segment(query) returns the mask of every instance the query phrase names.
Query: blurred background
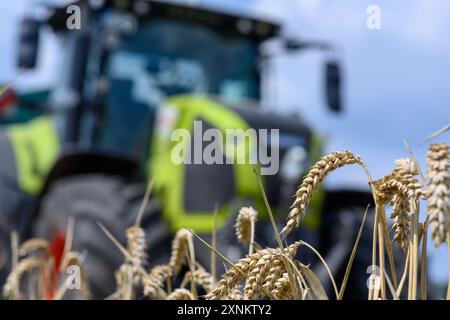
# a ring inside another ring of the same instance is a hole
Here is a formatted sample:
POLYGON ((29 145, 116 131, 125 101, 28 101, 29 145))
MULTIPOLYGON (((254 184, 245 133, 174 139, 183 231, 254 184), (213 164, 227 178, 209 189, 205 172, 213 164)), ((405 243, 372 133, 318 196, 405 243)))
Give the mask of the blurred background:
MULTIPOLYGON (((298 114, 326 139, 326 151, 349 149, 363 158, 375 179, 383 176, 394 167, 394 160, 408 155, 403 143, 403 138, 408 141, 416 157, 424 169, 427 146, 418 144, 429 135, 449 123, 450 115, 450 91, 448 77, 450 73, 450 43, 448 39, 450 27, 450 2, 445 0, 381 1, 352 0, 338 1, 312 0, 199 0, 183 1, 172 2, 202 7, 219 9, 228 12, 265 18, 282 24, 284 36, 303 40, 318 39, 332 43, 336 49, 330 54, 339 57, 342 74, 342 113, 334 113, 327 108, 324 96, 324 62, 330 56, 313 50, 297 53, 275 55, 269 68, 271 96, 265 102, 268 107, 287 114, 298 114), (370 29, 366 24, 370 14, 366 11, 373 4, 380 9, 380 28, 370 29)), ((0 1, 0 16, 2 35, 0 39, 0 82, 4 83, 13 80, 13 86, 18 92, 53 87, 60 79, 56 62, 61 59, 57 38, 50 32, 43 32, 37 69, 20 74, 16 66, 18 23, 33 1, 29 0, 0 1)), ((361 189, 367 189, 367 178, 360 172, 349 167, 332 174, 326 183, 329 187, 350 186, 361 189)), ((430 240, 430 274, 434 281, 444 283, 447 279, 447 254, 444 246, 436 250, 430 240)), ((446 135, 440 138, 449 141, 446 135)))

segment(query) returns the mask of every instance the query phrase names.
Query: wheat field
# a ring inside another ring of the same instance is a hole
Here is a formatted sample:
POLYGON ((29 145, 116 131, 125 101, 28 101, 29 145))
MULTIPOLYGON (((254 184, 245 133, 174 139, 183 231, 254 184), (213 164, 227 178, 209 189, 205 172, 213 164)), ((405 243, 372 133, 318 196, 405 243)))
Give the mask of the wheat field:
MULTIPOLYGON (((309 203, 314 193, 330 173, 348 165, 358 165, 367 176, 375 204, 372 250, 372 263, 373 269, 367 291, 367 300, 397 300, 405 296, 408 300, 427 299, 426 259, 427 251, 426 240, 429 234, 436 247, 446 246, 450 252, 450 205, 449 198, 450 176, 450 158, 449 145, 445 143, 434 143, 429 146, 426 162, 426 170, 422 171, 412 152, 407 145, 410 157, 396 160, 393 170, 375 181, 361 157, 349 151, 334 152, 321 158, 310 170, 298 188, 284 228, 279 232, 259 178, 256 174, 273 227, 274 237, 277 241, 276 248, 261 248, 255 241, 255 230, 258 224, 258 213, 251 207, 242 207, 236 218, 235 231, 238 241, 248 247, 248 254, 237 261, 232 261, 216 249, 215 229, 212 242, 208 243, 189 229, 180 229, 173 238, 170 260, 166 263, 149 268, 146 246, 146 231, 139 226, 143 210, 139 213, 135 224, 126 230, 127 244, 122 244, 102 225, 98 225, 123 255, 123 263, 115 273, 117 291, 105 299, 129 300, 144 297, 149 299, 184 300, 208 299, 245 300, 265 299, 278 300, 311 300, 344 299, 347 283, 368 211, 366 210, 351 253, 348 259, 345 275, 341 283, 337 283, 326 262, 313 246, 300 239, 290 244, 285 243, 285 237, 294 230, 308 213, 309 203), (327 270, 332 286, 332 293, 328 294, 310 266, 296 259, 296 253, 301 248, 312 251, 327 270), (207 246, 213 258, 210 267, 200 265, 196 260, 195 240, 207 246), (216 280, 215 259, 222 261, 227 267, 227 271, 216 280), (424 222, 419 219, 420 202, 425 202, 427 210, 424 222), (174 287, 174 280, 183 269, 187 269, 178 287, 174 287), (402 258, 404 267, 402 274, 397 274, 395 262, 402 258), (402 257, 394 257, 394 245, 403 251, 402 257), (392 219, 392 230, 388 231, 388 218, 392 219), (388 207, 391 213, 389 217, 385 214, 388 207)), ((3 286, 3 296, 7 299, 49 299, 44 293, 53 263, 47 241, 40 239, 32 239, 20 244, 12 244, 13 263, 12 270, 3 286)), ((59 270, 61 278, 65 276, 64 269, 75 264, 82 270, 81 285, 82 296, 87 300, 91 297, 83 265, 84 255, 71 250, 69 241, 64 251, 63 261, 59 270)), ((66 288, 64 282, 51 299, 64 299, 66 288)), ((74 236, 72 220, 67 229, 69 239, 74 236)), ((148 188, 141 208, 145 207, 150 192, 148 188)), ((450 274, 449 281, 446 298, 450 301, 450 274)))

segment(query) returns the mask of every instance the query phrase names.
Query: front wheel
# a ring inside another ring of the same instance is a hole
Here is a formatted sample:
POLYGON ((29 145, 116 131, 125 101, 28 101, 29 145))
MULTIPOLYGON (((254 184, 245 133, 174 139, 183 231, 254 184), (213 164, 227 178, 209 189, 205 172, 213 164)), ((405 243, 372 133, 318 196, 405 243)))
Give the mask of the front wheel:
MULTIPOLYGON (((82 175, 73 177, 64 178, 55 182, 43 199, 41 205, 41 209, 34 226, 34 236, 50 240, 52 253, 57 263, 60 258, 64 246, 66 230, 69 218, 73 216, 75 223, 72 250, 86 254, 84 265, 90 290, 94 298, 101 299, 111 294, 116 290, 114 273, 124 260, 120 252, 100 229, 97 223, 102 223, 124 245, 126 241, 125 236, 125 229, 134 224, 135 219, 145 192, 145 184, 127 184, 119 177, 99 175, 82 175)), ((154 202, 150 201, 141 226, 147 231, 147 240, 148 254, 153 265, 163 261, 167 261, 170 250, 171 235, 169 230, 160 218, 154 202)))

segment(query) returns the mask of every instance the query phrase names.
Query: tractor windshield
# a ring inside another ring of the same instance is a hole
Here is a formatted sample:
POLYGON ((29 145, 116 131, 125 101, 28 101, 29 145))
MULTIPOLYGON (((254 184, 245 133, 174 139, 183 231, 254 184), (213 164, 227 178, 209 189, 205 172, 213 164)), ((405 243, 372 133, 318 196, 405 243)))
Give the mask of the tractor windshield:
POLYGON ((165 96, 188 92, 214 94, 226 101, 237 102, 246 99, 259 99, 259 79, 257 69, 258 44, 244 37, 233 34, 223 34, 202 26, 178 21, 162 19, 154 19, 139 25, 137 32, 124 38, 119 49, 110 56, 108 67, 110 79, 128 79, 133 81, 134 92, 137 98, 153 104, 165 96))
POLYGON ((174 20, 154 18, 140 23, 135 33, 122 37, 118 48, 107 56, 105 73, 109 81, 109 88, 106 98, 106 110, 100 144, 104 147, 139 157, 147 153, 155 114, 155 108, 168 96, 186 93, 195 93, 217 95, 223 102, 236 103, 249 99, 259 99, 259 76, 257 68, 258 42, 235 34, 219 32, 200 25, 174 20))

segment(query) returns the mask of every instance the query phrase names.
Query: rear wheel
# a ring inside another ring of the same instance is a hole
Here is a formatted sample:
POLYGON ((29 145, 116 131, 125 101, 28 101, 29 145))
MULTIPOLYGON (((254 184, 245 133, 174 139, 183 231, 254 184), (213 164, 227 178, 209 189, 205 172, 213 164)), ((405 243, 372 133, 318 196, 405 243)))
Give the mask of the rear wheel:
MULTIPOLYGON (((42 200, 41 209, 35 224, 34 235, 51 241, 52 251, 58 260, 57 254, 62 252, 65 234, 69 217, 73 217, 75 221, 75 228, 72 249, 77 251, 86 253, 85 266, 90 289, 94 298, 104 298, 115 291, 115 283, 114 272, 124 260, 119 251, 100 229, 96 222, 102 222, 123 245, 125 241, 125 229, 133 224, 145 191, 145 184, 128 184, 118 177, 98 175, 83 175, 72 177, 64 178, 56 182, 42 200)), ((141 225, 147 232, 147 242, 150 260, 154 264, 168 260, 171 236, 169 230, 159 217, 159 212, 155 202, 150 201, 141 225)))

